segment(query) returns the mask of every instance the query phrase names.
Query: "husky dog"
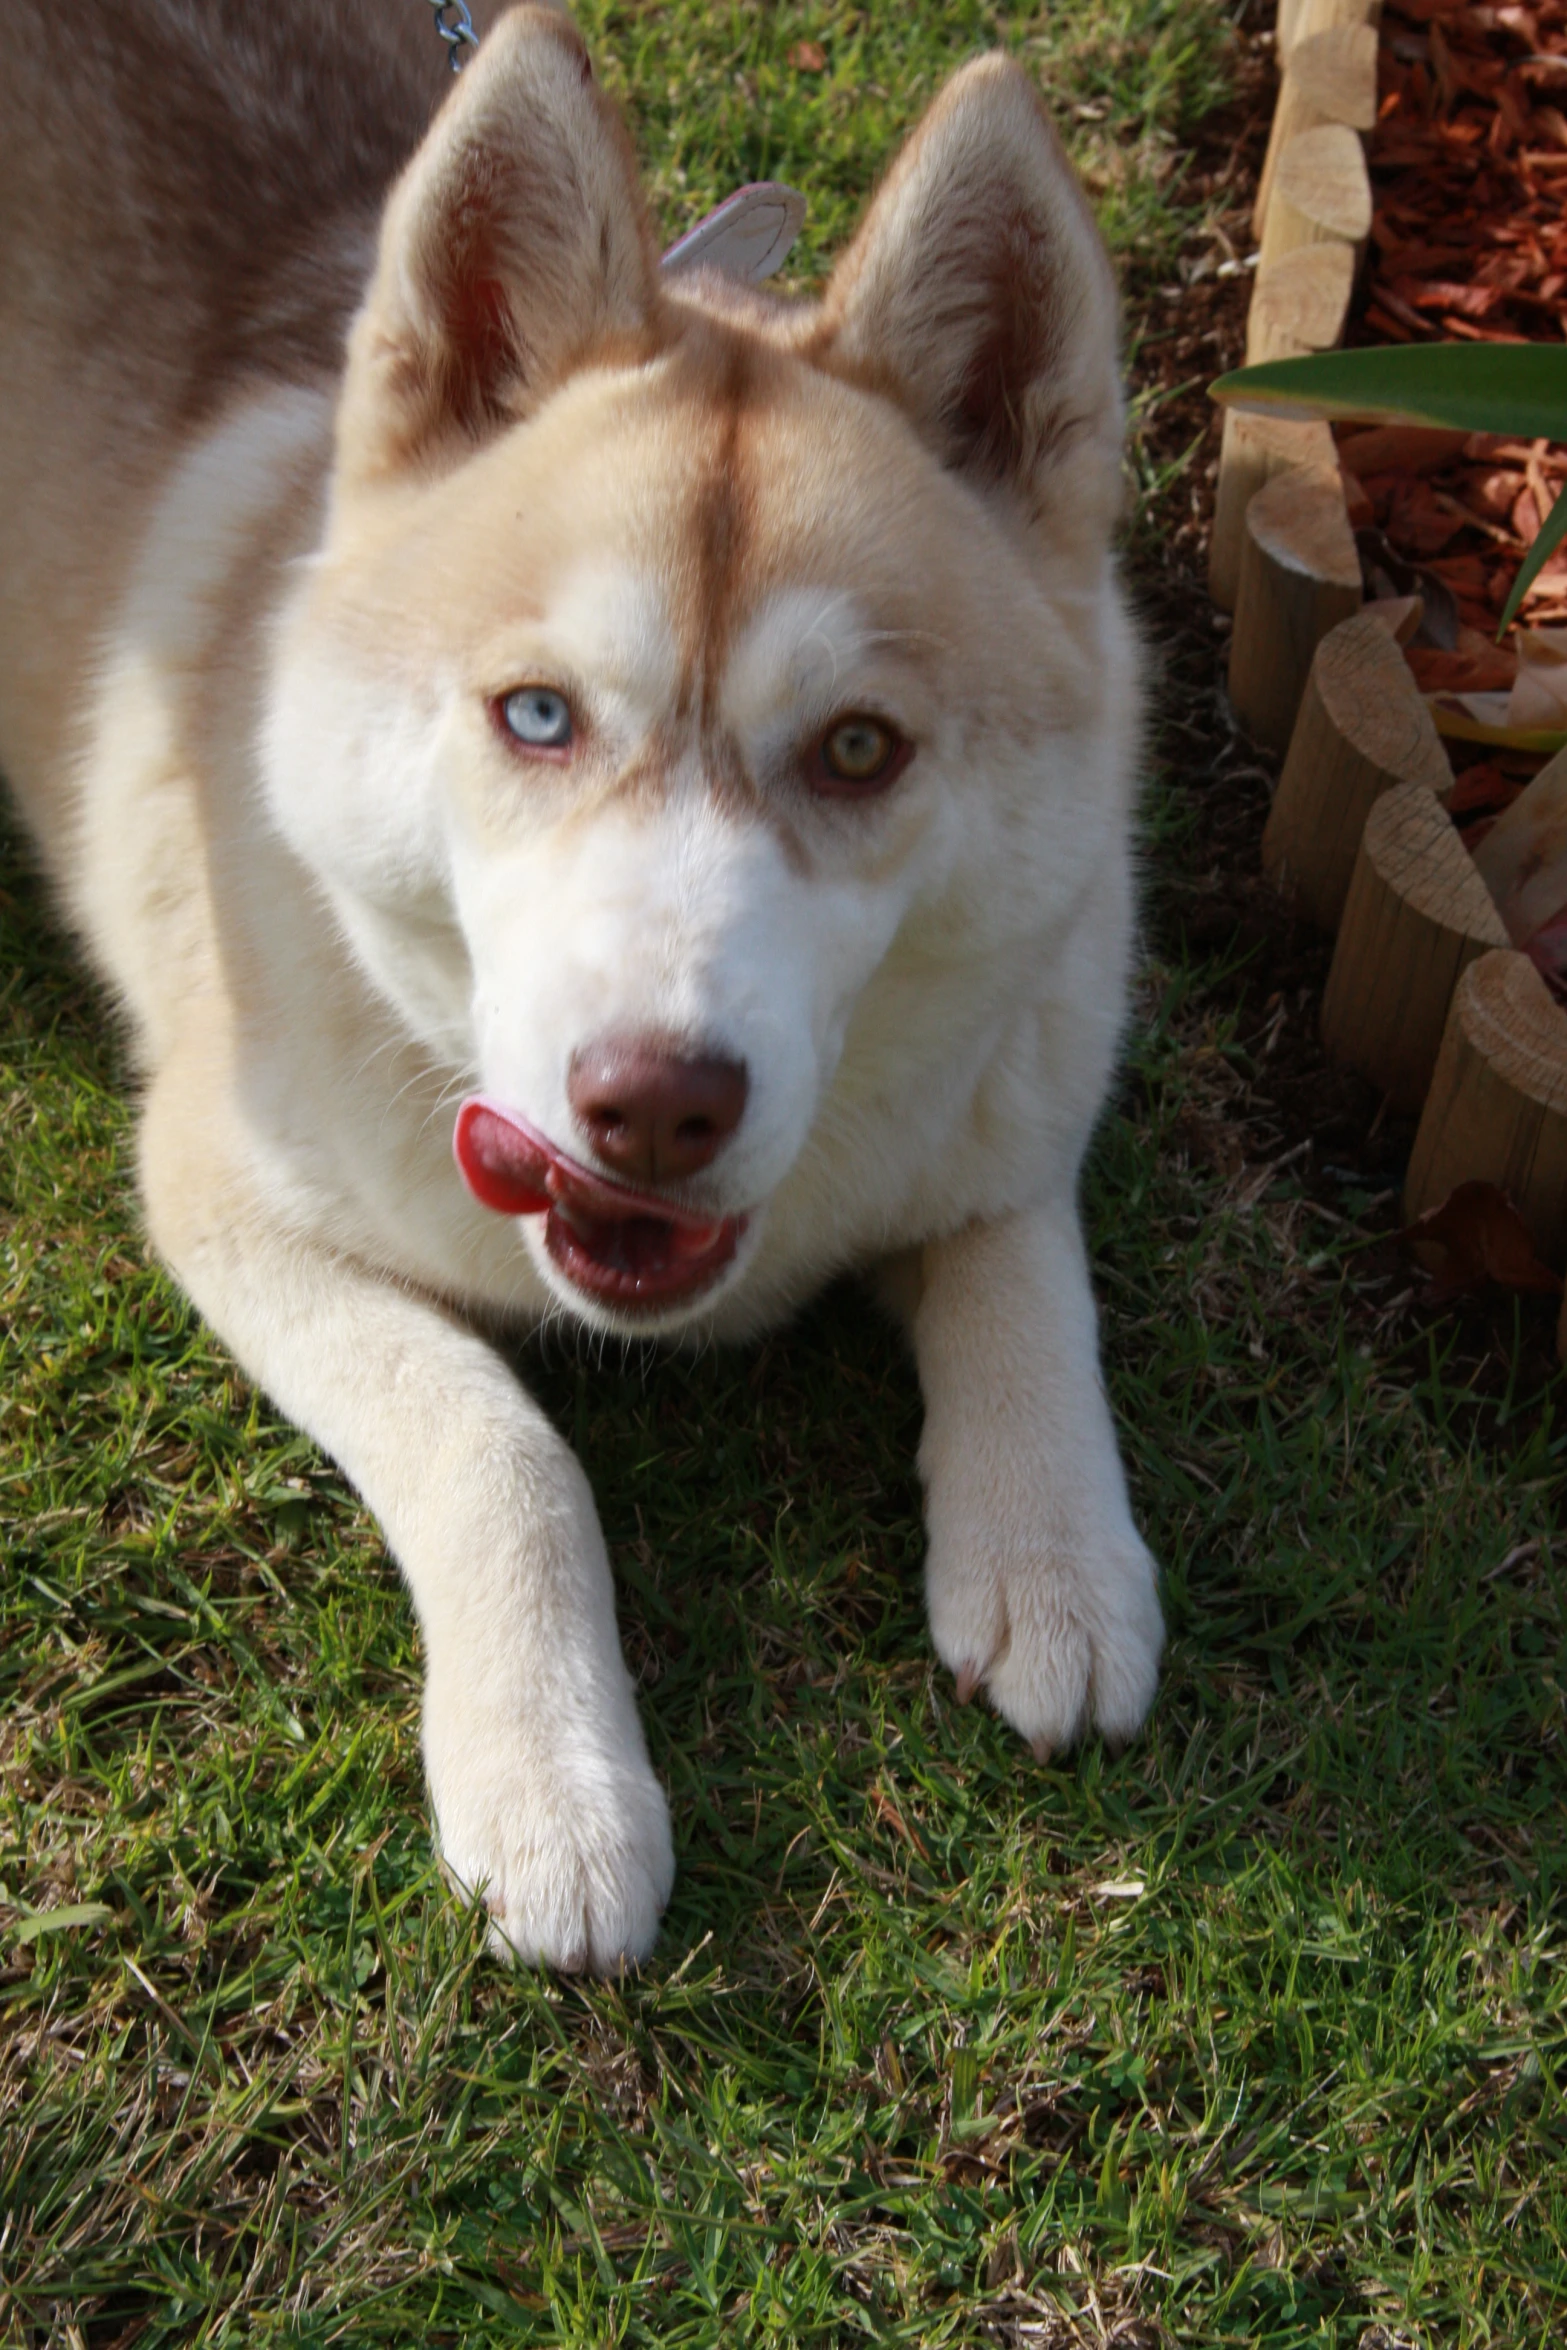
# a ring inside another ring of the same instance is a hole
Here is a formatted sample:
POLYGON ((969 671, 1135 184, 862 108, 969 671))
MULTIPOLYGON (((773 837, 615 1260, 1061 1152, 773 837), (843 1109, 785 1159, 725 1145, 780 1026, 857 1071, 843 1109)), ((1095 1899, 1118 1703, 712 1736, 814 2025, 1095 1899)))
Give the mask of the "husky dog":
POLYGON ((1121 492, 1116 300, 1103 246, 1025 73, 996 56, 956 74, 901 153, 819 303, 779 302, 713 273, 662 279, 626 135, 565 15, 531 6, 500 13, 446 101, 428 18, 388 0, 337 0, 328 37, 308 0, 84 0, 39 75, 0 81, 0 759, 77 928, 124 1009, 143 1086, 139 1174, 152 1243, 244 1368, 340 1463, 377 1514, 413 1594, 427 1654, 423 1747, 444 1862, 488 1903, 498 1948, 563 1967, 605 1969, 648 1952, 674 1875, 670 1827, 617 1641, 611 1572, 584 1470, 481 1331, 563 1315, 610 1337, 744 1338, 850 1267, 892 1267, 922 1377, 929 1617, 937 1655, 1043 1754, 1096 1729, 1125 1739, 1151 1704, 1162 1634, 1152 1562, 1133 1524, 1103 1388, 1075 1186, 1124 1019, 1140 662, 1108 550, 1121 492))

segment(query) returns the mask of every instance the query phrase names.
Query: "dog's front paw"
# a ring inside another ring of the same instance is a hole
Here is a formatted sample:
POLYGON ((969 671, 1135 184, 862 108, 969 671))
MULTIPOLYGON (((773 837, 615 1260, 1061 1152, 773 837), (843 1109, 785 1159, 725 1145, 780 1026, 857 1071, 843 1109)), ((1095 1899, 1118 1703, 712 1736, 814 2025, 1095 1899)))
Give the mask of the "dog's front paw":
POLYGON ((425 1748, 443 1863, 464 1892, 481 1894, 491 1917, 490 1944, 498 1956, 575 1972, 613 1973, 622 1961, 643 1959, 651 1951, 675 1875, 667 1802, 644 1756, 620 1741, 591 1742, 563 1734, 547 1742, 510 1724, 501 1726, 472 1710, 437 1708, 427 1702, 425 1748))
POLYGON ((1154 1561, 1130 1526, 1109 1537, 1068 1544, 1060 1541, 1000 1550, 991 1543, 933 1539, 927 1566, 927 1592, 932 1635, 939 1658, 954 1672, 962 1700, 983 1684, 1000 1714, 1027 1739, 1041 1759, 1076 1743, 1092 1727, 1116 1744, 1130 1738, 1142 1724, 1155 1694, 1163 1635, 1154 1561))

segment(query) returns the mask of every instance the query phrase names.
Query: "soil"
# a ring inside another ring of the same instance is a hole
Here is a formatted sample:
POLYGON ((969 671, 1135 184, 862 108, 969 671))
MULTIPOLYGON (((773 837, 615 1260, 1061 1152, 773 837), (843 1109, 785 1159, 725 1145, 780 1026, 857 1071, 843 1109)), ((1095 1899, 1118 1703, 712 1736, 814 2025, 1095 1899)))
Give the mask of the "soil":
POLYGON ((1183 798, 1184 831, 1150 884, 1146 927, 1153 956, 1215 958, 1232 967, 1215 1000, 1235 1013, 1249 1068, 1245 1090, 1226 1109, 1226 1133, 1199 1119, 1181 1143, 1240 1191, 1262 1167, 1287 1162, 1287 1180, 1366 1237, 1354 1278, 1338 1294, 1348 1342, 1423 1373, 1433 1337, 1442 1349, 1447 1394, 1467 1388, 1479 1409, 1476 1433, 1503 1437, 1519 1425, 1518 1399, 1538 1395, 1558 1378, 1554 1301, 1491 1289, 1440 1303, 1400 1243, 1402 1187, 1415 1121, 1393 1117, 1370 1084, 1325 1062, 1316 1025, 1333 942, 1289 914, 1260 870, 1260 844, 1278 764, 1240 732, 1222 687, 1229 620, 1208 603, 1206 571, 1219 431, 1205 388, 1215 375, 1242 363, 1251 274, 1221 268, 1253 252, 1250 212, 1276 95, 1270 10, 1251 2, 1237 21, 1237 96, 1193 129, 1180 194, 1208 206, 1217 233, 1184 259, 1178 284, 1129 286, 1130 305, 1154 322, 1134 354, 1134 385, 1154 398, 1139 433, 1145 464, 1172 467, 1200 438, 1201 456, 1178 474, 1130 551, 1133 581, 1162 673, 1156 704, 1156 755, 1183 798))

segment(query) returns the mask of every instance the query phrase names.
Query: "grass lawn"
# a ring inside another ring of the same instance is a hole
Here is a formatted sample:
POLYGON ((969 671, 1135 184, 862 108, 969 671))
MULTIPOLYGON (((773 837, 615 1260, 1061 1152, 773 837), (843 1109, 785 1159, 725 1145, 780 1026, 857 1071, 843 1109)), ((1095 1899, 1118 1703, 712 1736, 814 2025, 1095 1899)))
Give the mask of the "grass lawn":
POLYGON ((656 1765, 671 1790, 681 1874, 656 1961, 615 1986, 506 1975, 432 1868, 417 1746, 419 1662, 412 1618, 374 1530, 333 1471, 241 1379, 140 1249, 112 1019, 70 960, 14 841, 0 864, 4 1369, 0 1387, 0 2340, 18 2345, 795 2344, 1538 2345, 1567 2332, 1563 1549, 1556 1534, 1567 1431, 1546 1375, 1547 1306, 1435 1313, 1410 1293, 1368 1102, 1326 1168, 1280 1069, 1310 1069, 1311 990, 1258 981, 1274 946, 1213 908, 1220 865, 1253 863, 1263 783, 1215 714, 1210 622, 1179 555, 1194 490, 1168 361, 1182 275, 1215 252, 1214 207, 1181 160, 1245 60, 1219 0, 1060 0, 1048 10, 595 4, 576 11, 632 115, 661 221, 672 236, 739 180, 776 173, 810 193, 801 280, 821 272, 886 158, 951 65, 1000 38, 1038 63, 1125 269, 1143 413, 1131 564, 1172 648, 1149 798, 1149 953, 1124 1086, 1100 1134, 1087 1195, 1115 1394, 1141 1517, 1168 1573, 1169 1671, 1145 1738, 1045 1769, 933 1667, 922 1620, 914 1378, 885 1326, 848 1290, 749 1356, 600 1365, 558 1350, 526 1366, 594 1477, 656 1765))

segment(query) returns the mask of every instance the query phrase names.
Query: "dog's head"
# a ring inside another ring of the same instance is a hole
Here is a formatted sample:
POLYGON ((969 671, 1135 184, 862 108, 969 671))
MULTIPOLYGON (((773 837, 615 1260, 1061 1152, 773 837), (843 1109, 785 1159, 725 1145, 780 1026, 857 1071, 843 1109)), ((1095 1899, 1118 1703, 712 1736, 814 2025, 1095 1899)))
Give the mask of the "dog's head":
POLYGON ((557 1296, 607 1327, 675 1327, 743 1279, 775 1195, 814 1155, 859 1168, 891 1230, 954 1054, 973 1058, 1080 900, 1123 806, 1131 712, 1126 645, 1106 550, 1120 495, 1115 293, 1092 220, 1023 72, 994 58, 959 73, 903 152, 819 306, 777 304, 720 280, 661 281, 625 134, 563 17, 519 8, 491 33, 388 203, 376 276, 351 340, 326 541, 284 625, 268 787, 286 832, 326 885, 367 970, 413 1030, 471 1085, 456 1144, 471 1189, 513 1214, 557 1296))

